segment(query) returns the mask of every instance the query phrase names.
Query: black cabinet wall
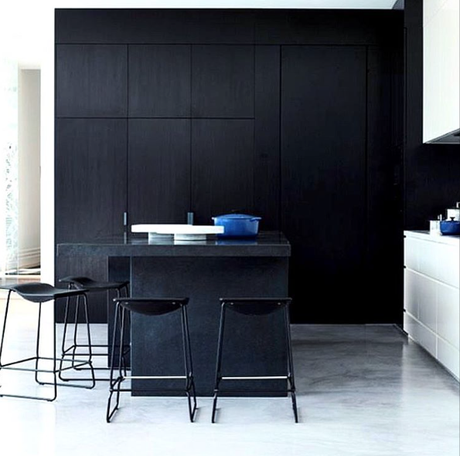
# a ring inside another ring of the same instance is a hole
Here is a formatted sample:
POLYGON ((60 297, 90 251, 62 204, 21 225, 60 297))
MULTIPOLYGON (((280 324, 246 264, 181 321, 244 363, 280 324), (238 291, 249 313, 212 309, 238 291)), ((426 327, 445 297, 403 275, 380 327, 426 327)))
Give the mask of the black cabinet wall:
MULTIPOLYGON (((402 19, 400 12, 304 11, 56 10, 56 243, 123 233, 123 211, 129 213, 129 223, 185 223, 187 211, 195 212, 195 223, 209 224, 211 216, 235 210, 262 215, 261 229, 283 229, 293 246, 290 292, 295 301, 292 321, 329 323, 398 322, 402 302, 398 275, 382 276, 388 266, 398 269, 401 203, 395 174, 400 162, 400 115, 398 66, 393 63, 401 53, 402 19), (369 289, 362 283, 385 288, 380 308, 372 309, 367 304, 369 289), (330 289, 340 290, 345 301, 353 297, 353 305, 346 308, 336 301, 330 289), (311 303, 313 291, 323 292, 322 303, 311 303)), ((56 258, 56 279, 70 273, 84 273, 103 279, 107 274, 107 259, 64 259, 56 258)), ((97 305, 98 322, 105 319, 103 297, 97 305)))
POLYGON ((253 151, 254 121, 237 119, 226 120, 218 119, 193 119, 192 124, 192 207, 196 214, 196 224, 212 224, 211 216, 232 211, 250 213, 254 212, 253 195, 254 166, 253 151))
POLYGON ((56 73, 57 77, 56 92, 56 117, 127 117, 127 45, 66 45, 62 46, 56 45, 56 73))
POLYGON ((254 118, 254 46, 200 45, 193 45, 192 50, 192 117, 217 118, 254 118))
POLYGON ((129 129, 128 174, 128 209, 130 224, 149 223, 184 223, 186 214, 190 209, 190 131, 191 127, 189 119, 130 119, 128 123, 129 129))
POLYGON ((338 322, 361 322, 365 319, 358 285, 364 272, 366 240, 366 48, 359 46, 336 47, 308 46, 290 46, 282 48, 281 173, 282 188, 281 199, 282 229, 292 244, 290 285, 293 296, 302 296, 306 286, 309 294, 320 296, 327 302, 334 302, 338 288, 344 302, 354 302, 353 306, 338 306, 331 317, 329 306, 314 306, 310 312, 311 320, 319 322, 334 318, 338 322))
MULTIPOLYGON (((56 119, 56 149, 55 170, 55 243, 89 240, 109 236, 123 234, 123 213, 126 209, 127 181, 127 119, 74 119, 56 119)), ((56 261, 56 279, 71 275, 87 275, 98 280, 105 280, 107 259, 103 258, 72 258, 57 256, 56 261)), ((105 296, 98 295, 92 296, 92 315, 95 322, 102 322, 106 320, 105 296)), ((62 319, 63 309, 57 306, 57 318, 62 319)))
POLYGON ((129 47, 129 117, 190 117, 191 92, 191 47, 178 45, 134 45, 129 47))

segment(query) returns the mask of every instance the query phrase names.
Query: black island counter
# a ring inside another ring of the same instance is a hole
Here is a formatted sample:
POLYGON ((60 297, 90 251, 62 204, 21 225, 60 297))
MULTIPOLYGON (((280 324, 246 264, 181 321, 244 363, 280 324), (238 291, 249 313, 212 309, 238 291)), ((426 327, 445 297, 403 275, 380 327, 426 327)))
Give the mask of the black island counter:
MULTIPOLYGON (((57 254, 65 256, 108 256, 108 280, 130 279, 132 297, 189 297, 188 312, 195 381, 198 395, 211 397, 213 389, 220 311, 219 297, 288 297, 288 270, 291 247, 282 232, 262 232, 254 239, 224 239, 214 238, 203 241, 176 241, 171 237, 148 238, 147 234, 118 237, 87 242, 58 244, 57 254)), ((223 375, 236 376, 268 376, 285 375, 287 362, 285 337, 282 312, 255 317, 227 312, 225 339, 223 355, 223 375)), ((131 363, 132 375, 183 375, 183 360, 180 312, 153 318, 134 314, 131 323, 131 363)), ((285 380, 252 381, 225 382, 228 389, 241 391, 238 395, 281 395, 286 386, 285 380), (276 393, 264 393, 273 389, 276 393)), ((179 389, 183 384, 176 380, 163 380, 147 385, 149 389, 158 387, 158 393, 141 391, 146 388, 145 381, 137 380, 133 382, 134 395, 169 394, 168 390, 179 389)), ((109 304, 109 334, 113 317, 113 306, 109 304)))

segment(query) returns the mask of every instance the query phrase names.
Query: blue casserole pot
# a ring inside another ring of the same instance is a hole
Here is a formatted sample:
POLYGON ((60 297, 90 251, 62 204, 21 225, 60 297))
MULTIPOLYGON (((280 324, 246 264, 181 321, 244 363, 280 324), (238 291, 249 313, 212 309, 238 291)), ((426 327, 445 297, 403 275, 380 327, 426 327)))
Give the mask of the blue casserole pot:
POLYGON ((451 221, 445 220, 444 220, 440 222, 440 230, 442 234, 447 235, 460 235, 460 221, 450 220, 451 221))
POLYGON ((255 237, 258 233, 259 222, 261 217, 243 214, 229 214, 212 217, 215 226, 224 226, 224 233, 217 236, 219 237, 255 237))

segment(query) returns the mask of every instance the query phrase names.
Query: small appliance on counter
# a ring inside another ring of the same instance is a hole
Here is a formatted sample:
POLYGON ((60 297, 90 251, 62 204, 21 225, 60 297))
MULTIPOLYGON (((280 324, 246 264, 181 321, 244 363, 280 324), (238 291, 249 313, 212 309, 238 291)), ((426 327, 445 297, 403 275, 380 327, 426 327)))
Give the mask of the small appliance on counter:
POLYGON ((430 235, 441 235, 442 233, 441 234, 440 224, 442 220, 442 214, 440 214, 436 220, 430 220, 429 223, 429 227, 430 235))
POLYGON ((213 217, 215 226, 220 226, 224 228, 224 233, 216 235, 220 238, 245 238, 257 236, 258 232, 260 217, 246 214, 227 214, 213 217))
POLYGON ((447 211, 447 220, 449 220, 460 221, 460 202, 456 202, 456 204, 454 208, 448 208, 447 211))

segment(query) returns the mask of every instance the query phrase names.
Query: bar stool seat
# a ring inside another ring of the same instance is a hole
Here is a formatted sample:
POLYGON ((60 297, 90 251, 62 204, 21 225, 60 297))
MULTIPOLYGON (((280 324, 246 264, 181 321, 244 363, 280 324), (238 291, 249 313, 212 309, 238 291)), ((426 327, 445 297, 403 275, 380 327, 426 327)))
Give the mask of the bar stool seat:
MULTIPOLYGON (((64 283, 68 285, 69 289, 84 290, 88 293, 106 292, 115 291, 117 297, 122 297, 123 291, 127 297, 129 290, 129 281, 114 282, 104 281, 97 281, 85 276, 69 276, 59 279, 59 283, 64 283)), ((64 330, 62 346, 62 357, 69 356, 75 357, 75 353, 86 355, 89 348, 87 344, 83 344, 78 341, 78 321, 79 313, 78 302, 76 305, 73 322, 71 320, 70 313, 70 301, 67 300, 64 315, 64 330), (68 327, 69 323, 74 325, 73 341, 70 345, 66 346, 66 340, 68 327)), ((92 348, 104 349, 103 351, 95 352, 91 355, 99 357, 110 357, 110 343, 105 344, 93 344, 92 348)), ((105 367, 92 367, 97 371, 106 371, 111 368, 107 366, 105 367)), ((65 378, 60 376, 61 380, 65 381, 74 380, 71 378, 65 378)), ((98 381, 108 381, 110 378, 97 378, 98 381)), ((89 310, 85 307, 84 311, 89 314, 89 310)))
MULTIPOLYGON (((73 359, 70 367, 64 367, 65 360, 62 356, 59 360, 59 367, 57 367, 56 348, 56 322, 53 323, 53 357, 45 357, 40 355, 40 342, 41 324, 42 304, 49 301, 55 301, 61 298, 65 298, 69 300, 74 297, 78 301, 81 297, 85 303, 87 298, 84 290, 72 290, 56 288, 49 284, 38 282, 16 284, 0 287, 0 288, 8 290, 6 306, 0 344, 0 369, 33 372, 35 373, 35 381, 40 385, 52 385, 54 388, 54 393, 52 397, 30 396, 15 394, 5 394, 0 391, 0 396, 33 399, 39 400, 54 401, 57 396, 57 386, 66 386, 92 389, 95 385, 95 380, 94 371, 92 365, 92 353, 90 348, 88 355, 88 359, 73 359), (38 304, 38 313, 37 332, 35 350, 36 348, 35 356, 22 359, 6 363, 2 363, 1 359, 4 346, 10 304, 10 300, 12 292, 16 293, 24 299, 38 304), (74 379, 78 381, 91 381, 90 386, 57 382, 57 375, 66 370, 83 367, 88 365, 92 375, 90 379, 74 379), (46 373, 53 374, 53 382, 47 382, 39 380, 39 373, 46 373), (52 361, 54 366, 50 369, 42 369, 39 365, 40 361, 52 361), (35 362, 35 368, 18 367, 18 365, 31 361, 35 362)), ((88 343, 91 348, 91 344, 88 320, 86 318, 88 343)))
POLYGON ((298 416, 296 400, 296 390, 294 378, 294 371, 290 330, 289 313, 290 298, 220 298, 221 310, 219 330, 214 393, 211 422, 215 423, 218 396, 219 396, 221 382, 227 380, 233 381, 244 380, 278 380, 285 379, 288 384, 286 392, 291 394, 292 407, 294 415, 295 422, 298 423, 298 416), (230 310, 240 314, 257 317, 257 316, 268 315, 280 311, 284 311, 284 320, 287 354, 287 371, 285 375, 267 376, 222 376, 222 359, 225 325, 226 310, 230 310))
POLYGON ((66 283, 71 285, 77 289, 84 289, 88 292, 93 292, 115 290, 121 290, 125 288, 127 289, 129 285, 129 281, 118 282, 96 281, 90 278, 82 276, 69 276, 59 280, 60 283, 66 283))
MULTIPOLYGON (((188 298, 116 298, 114 331, 110 377, 110 391, 107 406, 106 420, 108 424, 119 408, 120 392, 131 392, 133 388, 122 388, 122 383, 126 380, 145 380, 152 381, 166 379, 185 379, 185 386, 184 391, 187 397, 190 422, 193 422, 197 407, 194 379, 187 310, 188 298), (125 350, 125 328, 127 316, 134 313, 150 318, 171 313, 177 311, 181 311, 181 324, 184 359, 184 376, 152 375, 127 375, 122 370, 122 357, 125 350), (115 358, 117 334, 116 330, 120 331, 118 353, 118 376, 114 379, 115 365, 115 358), (116 394, 115 407, 111 406, 112 396, 116 394)), ((157 390, 142 390, 145 392, 157 390)))

